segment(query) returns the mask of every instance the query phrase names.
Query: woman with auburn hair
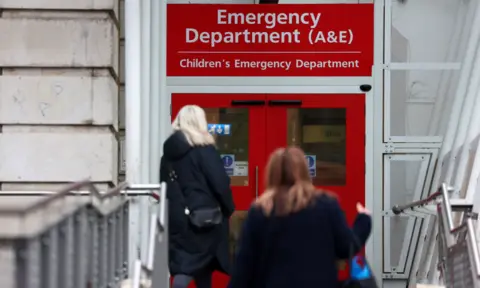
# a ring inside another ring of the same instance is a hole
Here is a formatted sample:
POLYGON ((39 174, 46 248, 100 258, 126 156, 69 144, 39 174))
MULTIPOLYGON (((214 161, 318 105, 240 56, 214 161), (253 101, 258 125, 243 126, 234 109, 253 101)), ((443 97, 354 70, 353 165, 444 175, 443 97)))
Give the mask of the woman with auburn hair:
POLYGON ((337 260, 348 259, 351 254, 356 253, 364 246, 371 230, 371 218, 368 211, 358 202, 357 206, 358 214, 352 230, 348 225, 343 212, 334 194, 314 188, 312 183, 303 151, 299 148, 292 147, 284 149, 277 149, 270 157, 266 172, 266 190, 252 206, 243 227, 233 273, 229 288, 307 288, 314 287, 331 288, 338 287, 337 260))

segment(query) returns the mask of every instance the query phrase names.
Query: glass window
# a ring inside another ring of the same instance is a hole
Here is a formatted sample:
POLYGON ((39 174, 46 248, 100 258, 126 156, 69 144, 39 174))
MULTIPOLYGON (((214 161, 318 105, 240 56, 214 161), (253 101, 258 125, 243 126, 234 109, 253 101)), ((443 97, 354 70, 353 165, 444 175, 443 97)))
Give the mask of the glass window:
POLYGON ((216 139, 216 144, 224 162, 224 166, 231 179, 231 186, 249 186, 248 165, 248 157, 249 153, 248 149, 249 135, 249 115, 248 108, 206 108, 205 111, 210 133, 212 133, 216 139))
MULTIPOLYGON (((227 172, 230 176, 232 186, 249 186, 248 163, 249 152, 248 148, 249 138, 249 115, 248 108, 206 108, 205 110, 210 133, 214 135, 218 149, 224 161, 224 165, 227 172)), ((230 257, 233 260, 243 224, 248 212, 236 210, 230 219, 230 233, 229 237, 230 249, 230 257)))
POLYGON ((287 111, 288 122, 287 143, 302 148, 307 156, 307 161, 309 165, 309 170, 315 186, 342 186, 346 184, 346 108, 292 108, 287 111))

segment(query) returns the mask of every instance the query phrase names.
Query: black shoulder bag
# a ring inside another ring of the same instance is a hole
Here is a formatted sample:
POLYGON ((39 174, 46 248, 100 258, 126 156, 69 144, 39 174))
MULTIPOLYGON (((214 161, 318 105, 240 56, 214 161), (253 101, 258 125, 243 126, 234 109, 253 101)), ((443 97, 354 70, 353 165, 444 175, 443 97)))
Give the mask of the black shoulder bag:
POLYGON ((171 163, 167 163, 169 179, 171 183, 175 183, 178 185, 179 191, 182 195, 185 208, 185 215, 188 217, 190 224, 196 228, 201 229, 211 228, 216 226, 222 223, 223 219, 222 211, 220 207, 210 208, 201 208, 193 210, 189 209, 187 202, 187 197, 183 193, 178 180, 178 176, 172 166, 171 163))

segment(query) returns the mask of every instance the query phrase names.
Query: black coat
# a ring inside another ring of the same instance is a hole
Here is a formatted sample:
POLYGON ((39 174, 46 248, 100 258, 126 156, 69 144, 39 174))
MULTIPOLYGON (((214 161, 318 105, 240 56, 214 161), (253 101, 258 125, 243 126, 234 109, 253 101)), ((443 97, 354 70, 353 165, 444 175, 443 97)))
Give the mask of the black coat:
POLYGON ((267 217, 260 208, 256 207, 251 208, 241 233, 240 244, 229 288, 306 288, 314 287, 331 288, 338 287, 338 278, 336 263, 338 259, 348 259, 353 246, 356 254, 364 246, 371 230, 371 217, 364 214, 358 215, 353 227, 353 232, 348 226, 344 214, 337 201, 333 198, 323 195, 318 198, 314 206, 284 217, 267 217))
POLYGON ((229 224, 228 219, 234 211, 234 205, 230 185, 230 179, 226 173, 220 156, 213 145, 203 146, 190 146, 183 133, 177 131, 164 142, 164 154, 161 160, 160 173, 160 180, 167 182, 167 196, 169 203, 169 267, 171 275, 182 274, 194 276, 207 269, 217 270, 229 274, 230 259, 228 250, 229 224), (224 218, 221 224, 206 231, 200 231, 191 226, 185 213, 186 204, 191 211, 200 208, 208 208, 221 207, 224 218), (169 184, 168 169, 174 169, 178 177, 177 185, 169 184))

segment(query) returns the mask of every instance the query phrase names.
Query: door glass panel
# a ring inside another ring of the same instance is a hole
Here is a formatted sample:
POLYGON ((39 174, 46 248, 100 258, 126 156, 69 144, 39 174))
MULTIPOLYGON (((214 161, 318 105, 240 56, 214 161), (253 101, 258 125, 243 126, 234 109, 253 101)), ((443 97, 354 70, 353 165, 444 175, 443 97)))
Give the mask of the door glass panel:
MULTIPOLYGON (((249 139, 249 113, 248 108, 206 108, 205 110, 210 133, 214 135, 217 147, 224 161, 225 168, 231 179, 231 186, 249 186, 248 163, 249 151, 248 147, 249 139)), ((230 218, 229 246, 231 260, 233 260, 244 221, 248 212, 237 209, 230 218)))
POLYGON ((346 108, 292 108, 287 110, 287 120, 288 124, 287 139, 287 144, 296 146, 302 148, 307 156, 307 161, 309 165, 309 171, 315 186, 341 186, 346 185, 346 108))
POLYGON ((248 157, 249 153, 248 149, 249 135, 248 122, 249 124, 249 114, 247 108, 206 108, 205 111, 210 133, 213 134, 216 140, 216 144, 224 162, 224 166, 231 179, 231 186, 249 186, 248 163, 248 157))

